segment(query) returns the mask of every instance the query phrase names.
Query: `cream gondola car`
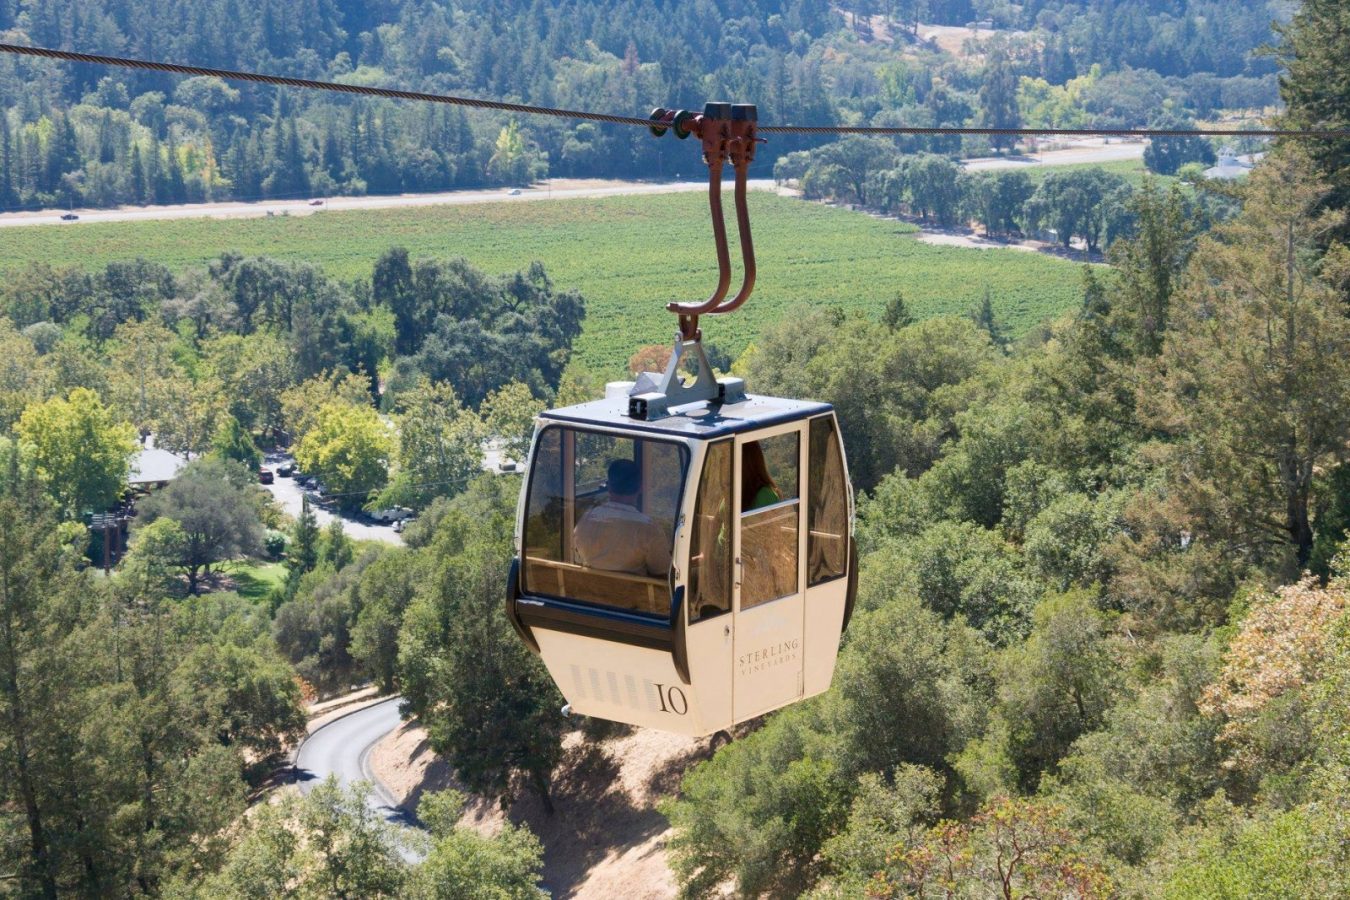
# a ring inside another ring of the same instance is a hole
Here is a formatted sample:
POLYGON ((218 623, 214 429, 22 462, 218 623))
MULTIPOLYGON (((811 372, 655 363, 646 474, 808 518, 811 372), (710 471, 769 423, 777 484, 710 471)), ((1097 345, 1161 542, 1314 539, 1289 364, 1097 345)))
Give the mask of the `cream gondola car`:
POLYGON ((720 384, 720 400, 649 411, 645 397, 622 396, 545 412, 539 419, 518 513, 516 545, 507 598, 508 615, 520 635, 540 655, 574 713, 695 736, 708 735, 828 689, 841 635, 852 612, 856 579, 852 532, 852 496, 837 423, 829 404, 742 394, 735 379, 720 384))

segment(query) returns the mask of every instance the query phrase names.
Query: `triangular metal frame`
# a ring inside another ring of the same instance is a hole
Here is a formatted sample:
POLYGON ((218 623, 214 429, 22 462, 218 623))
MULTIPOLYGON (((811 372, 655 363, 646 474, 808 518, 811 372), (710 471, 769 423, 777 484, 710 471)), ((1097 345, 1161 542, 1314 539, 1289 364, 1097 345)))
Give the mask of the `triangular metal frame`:
POLYGON ((687 339, 677 333, 671 357, 656 390, 629 394, 628 415, 632 418, 648 421, 669 415, 671 408, 701 402, 716 404, 741 402, 745 399, 744 379, 732 377, 721 379, 716 378, 699 338, 687 339), (697 355, 698 373, 694 380, 688 384, 679 374, 680 365, 686 354, 691 352, 697 355))

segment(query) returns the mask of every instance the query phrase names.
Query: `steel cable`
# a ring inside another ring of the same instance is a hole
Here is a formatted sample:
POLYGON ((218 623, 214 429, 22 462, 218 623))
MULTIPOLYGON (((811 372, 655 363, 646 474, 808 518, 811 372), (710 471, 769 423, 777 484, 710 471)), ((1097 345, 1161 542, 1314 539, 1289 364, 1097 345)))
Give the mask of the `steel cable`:
MULTIPOLYGON (((0 43, 0 52, 15 55, 192 76, 214 77, 276 86, 450 105, 512 113, 574 119, 649 129, 653 124, 651 119, 431 93, 153 61, 28 46, 0 43)), ((758 134, 916 136, 997 136, 1036 137, 1040 136, 1169 137, 1207 136, 1284 138, 1350 138, 1350 129, 1250 129, 1228 128, 1180 129, 1118 128, 1022 128, 919 126, 766 125, 757 128, 758 134)))

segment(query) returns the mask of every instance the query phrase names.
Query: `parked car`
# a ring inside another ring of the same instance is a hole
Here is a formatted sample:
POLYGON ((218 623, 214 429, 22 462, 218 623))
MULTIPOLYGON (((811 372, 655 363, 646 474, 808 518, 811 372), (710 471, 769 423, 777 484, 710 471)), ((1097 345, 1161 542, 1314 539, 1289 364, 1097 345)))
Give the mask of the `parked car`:
POLYGON ((274 480, 273 472, 269 469, 260 467, 258 471, 258 475, 259 483, 266 485, 273 484, 274 480))
POLYGON ((378 523, 388 524, 402 521, 412 516, 412 511, 406 508, 397 506, 386 509, 372 511, 370 515, 373 520, 378 523))
POLYGON ((309 206, 323 206, 325 202, 323 199, 316 198, 309 201, 309 206))
POLYGON ((508 196, 519 196, 523 192, 518 188, 514 188, 508 191, 508 196))
POLYGON ((407 517, 409 518, 400 519, 394 523, 393 528, 394 532, 399 533, 403 533, 407 525, 415 521, 415 517, 407 517))
POLYGON ((60 216, 61 220, 66 221, 75 221, 79 219, 79 215, 69 212, 60 216))
POLYGON ((277 475, 284 477, 291 477, 296 469, 292 463, 282 463, 276 470, 277 475))

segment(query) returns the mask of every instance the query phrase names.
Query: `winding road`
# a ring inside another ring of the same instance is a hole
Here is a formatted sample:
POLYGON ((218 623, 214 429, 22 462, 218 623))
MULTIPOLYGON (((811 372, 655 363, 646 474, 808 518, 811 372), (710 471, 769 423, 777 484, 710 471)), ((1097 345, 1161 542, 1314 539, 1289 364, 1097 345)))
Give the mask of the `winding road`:
MULTIPOLYGON (((316 729, 299 747, 296 758, 296 775, 301 791, 306 793, 331 775, 344 786, 364 781, 371 784, 367 802, 371 809, 390 824, 403 827, 422 827, 416 817, 400 806, 390 792, 378 781, 369 765, 369 758, 376 744, 401 724, 399 709, 401 698, 396 696, 370 705, 332 720, 316 729)), ((400 844, 399 850, 406 860, 415 862, 421 859, 421 853, 405 844, 400 844)))

